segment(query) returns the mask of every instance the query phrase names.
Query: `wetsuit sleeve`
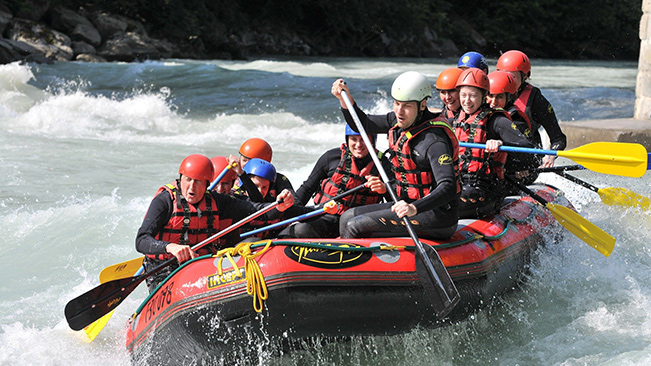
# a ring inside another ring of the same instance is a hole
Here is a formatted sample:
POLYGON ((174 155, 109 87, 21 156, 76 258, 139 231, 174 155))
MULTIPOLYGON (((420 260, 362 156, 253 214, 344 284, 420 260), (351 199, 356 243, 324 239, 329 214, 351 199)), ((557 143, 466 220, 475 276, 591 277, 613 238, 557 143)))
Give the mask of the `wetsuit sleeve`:
POLYGON ((340 149, 337 148, 329 150, 320 156, 307 179, 303 183, 296 192, 296 202, 300 205, 305 206, 312 197, 320 188, 322 181, 332 176, 341 156, 340 149), (331 166, 333 160, 335 164, 333 169, 331 166))
MULTIPOLYGON (((355 110, 365 130, 368 134, 386 134, 396 122, 395 112, 391 112, 385 115, 368 115, 364 112, 355 103, 354 105, 355 110)), ((354 131, 359 132, 352 117, 352 116, 348 110, 341 108, 342 112, 347 123, 354 131)))
POLYGON ((436 186, 427 196, 413 202, 418 212, 422 212, 436 208, 444 205, 456 198, 457 194, 456 190, 457 186, 455 171, 452 159, 452 148, 450 142, 445 138, 428 133, 422 141, 416 144, 414 150, 418 152, 420 157, 416 162, 420 167, 423 163, 423 158, 427 159, 424 162, 430 166, 425 169, 431 169, 436 186))
POLYGON ((143 220, 143 222, 137 233, 136 240, 136 250, 141 253, 146 254, 162 254, 166 253, 165 247, 169 242, 158 240, 156 237, 170 220, 173 209, 171 196, 166 192, 160 192, 152 201, 143 220))
POLYGON ((534 95, 532 102, 531 109, 532 116, 534 121, 542 126, 550 137, 550 149, 555 150, 564 150, 567 146, 567 140, 566 136, 562 131, 552 106, 549 101, 545 98, 539 90, 534 95))
MULTIPOLYGON (((228 195, 218 193, 214 191, 211 191, 212 196, 215 200, 219 209, 220 218, 229 218, 236 222, 241 220, 251 214, 273 203, 263 203, 253 202, 228 195)), ((274 209, 264 215, 260 216, 259 220, 271 220, 280 217, 282 213, 276 209, 274 209)))
POLYGON ((263 202, 263 198, 260 192, 253 182, 250 177, 247 173, 243 173, 243 174, 239 176, 240 180, 242 184, 241 188, 246 191, 246 195, 254 202, 263 202))
MULTIPOLYGON (((504 116, 499 115, 491 122, 487 135, 489 139, 498 139, 502 140, 504 145, 528 148, 534 148, 534 145, 522 134, 513 121, 510 120, 504 116)), ((536 156, 532 154, 519 153, 509 152, 508 154, 512 156, 524 165, 534 167, 538 165, 538 163, 535 159, 536 156)))
POLYGON ((489 129, 487 135, 488 139, 498 139, 503 141, 504 145, 522 147, 533 148, 533 144, 523 135, 512 121, 503 115, 497 115, 489 126, 489 129))

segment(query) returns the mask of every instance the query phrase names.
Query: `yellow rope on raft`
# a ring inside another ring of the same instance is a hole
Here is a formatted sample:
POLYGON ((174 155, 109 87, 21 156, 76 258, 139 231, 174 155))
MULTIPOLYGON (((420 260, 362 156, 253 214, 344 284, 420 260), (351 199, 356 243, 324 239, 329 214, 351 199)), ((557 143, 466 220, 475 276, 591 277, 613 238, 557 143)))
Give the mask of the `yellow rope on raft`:
POLYGON ((263 249, 254 254, 252 253, 251 246, 263 242, 243 242, 232 248, 221 249, 214 257, 219 257, 218 264, 218 273, 220 277, 223 273, 222 262, 224 258, 228 259, 236 272, 238 277, 242 277, 241 269, 237 266, 233 256, 240 256, 245 260, 244 268, 247 285, 247 293, 253 297, 253 305, 256 312, 262 312, 264 302, 268 297, 268 290, 261 270, 255 258, 263 254, 271 246, 271 240, 267 240, 263 249))

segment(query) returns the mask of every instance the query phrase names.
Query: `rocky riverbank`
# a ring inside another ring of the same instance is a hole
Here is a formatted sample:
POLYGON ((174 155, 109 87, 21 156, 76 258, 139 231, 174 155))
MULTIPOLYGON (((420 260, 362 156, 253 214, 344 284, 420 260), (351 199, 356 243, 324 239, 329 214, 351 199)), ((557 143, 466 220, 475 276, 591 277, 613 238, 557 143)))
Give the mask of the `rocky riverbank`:
MULTIPOLYGON (((381 31, 370 31, 367 39, 363 40, 368 47, 361 47, 352 39, 344 45, 337 46, 337 39, 332 39, 331 44, 287 29, 272 29, 268 26, 241 28, 237 30, 215 29, 208 45, 208 39, 191 36, 173 40, 151 37, 142 22, 120 15, 101 10, 88 10, 83 8, 72 10, 58 5, 53 7, 49 0, 31 1, 28 10, 14 13, 7 7, 0 3, 0 63, 23 61, 42 63, 75 60, 92 62, 119 61, 127 62, 169 58, 212 59, 244 59, 266 55, 312 56, 337 55, 336 49, 348 54, 352 46, 360 55, 373 56, 443 57, 456 57, 460 52, 455 43, 448 39, 440 38, 432 29, 425 29, 423 37, 407 38, 398 35, 391 36, 381 31)), ((476 32, 469 32, 473 40, 479 44, 487 42, 476 32)))
POLYGON ((31 12, 28 19, 16 16, 6 7, 0 4, 0 63, 8 63, 16 61, 25 61, 42 63, 75 60, 96 62, 111 61, 130 61, 176 57, 181 56, 178 47, 166 41, 149 37, 144 27, 140 22, 121 16, 101 11, 89 12, 77 12, 61 7, 44 6, 31 12))

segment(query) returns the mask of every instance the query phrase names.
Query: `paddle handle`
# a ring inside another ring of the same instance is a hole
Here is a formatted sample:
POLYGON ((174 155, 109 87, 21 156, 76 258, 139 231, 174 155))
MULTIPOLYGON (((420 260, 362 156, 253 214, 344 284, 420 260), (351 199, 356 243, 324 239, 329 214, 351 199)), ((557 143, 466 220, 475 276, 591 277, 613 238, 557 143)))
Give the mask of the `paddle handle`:
MULTIPOLYGON (((402 219, 408 232, 416 247, 417 252, 423 260, 423 262, 427 268, 427 270, 435 280, 440 291, 446 298, 447 302, 451 302, 452 299, 446 290, 444 285, 441 279, 438 275, 433 265, 429 260, 422 243, 421 243, 414 230, 408 217, 404 216, 402 219)), ((342 90, 341 95, 362 138, 369 151, 373 151, 373 145, 368 136, 357 114, 354 109, 354 107, 347 94, 346 91, 342 90)), ((369 154, 377 168, 380 175, 394 203, 398 203, 398 197, 389 184, 390 179, 388 177, 377 155, 375 154, 369 154)), ((456 293, 456 288, 454 290, 456 293)))
POLYGON ((211 183, 207 189, 209 191, 211 191, 223 178, 228 172, 231 168, 237 165, 237 163, 232 163, 225 167, 216 179, 211 183))
POLYGON ((328 203, 326 202, 334 201, 338 200, 352 194, 357 192, 365 188, 366 188, 364 184, 360 184, 360 185, 351 189, 340 194, 335 196, 328 201, 317 205, 317 208, 328 203))
MULTIPOLYGON (((503 145, 499 147, 500 151, 521 153, 534 154, 540 154, 556 156, 558 155, 558 150, 552 150, 529 148, 503 145)), ((487 149, 485 144, 463 142, 459 142, 459 146, 469 148, 487 149)))
POLYGON ((571 165, 567 166, 557 166, 553 167, 537 168, 532 170, 532 171, 541 173, 550 172, 554 172, 552 173, 559 172, 571 171, 580 170, 585 170, 586 168, 580 165, 571 165))

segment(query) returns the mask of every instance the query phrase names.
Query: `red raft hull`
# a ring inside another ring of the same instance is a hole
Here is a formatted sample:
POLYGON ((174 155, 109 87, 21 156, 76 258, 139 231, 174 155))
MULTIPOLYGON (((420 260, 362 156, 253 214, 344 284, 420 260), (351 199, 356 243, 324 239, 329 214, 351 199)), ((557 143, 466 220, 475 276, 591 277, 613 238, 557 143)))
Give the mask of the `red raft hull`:
MULTIPOLYGON (((361 252, 333 251, 304 247, 300 243, 318 243, 333 246, 352 246, 373 247, 386 244, 414 248, 410 238, 374 238, 370 239, 311 239, 275 240, 270 248, 256 259, 266 282, 268 296, 261 313, 255 312, 251 296, 247 294, 246 280, 238 276, 227 260, 222 261, 223 275, 217 275, 219 259, 205 256, 180 268, 147 299, 127 325, 127 349, 138 363, 183 364, 191 359, 210 360, 221 355, 227 350, 243 350, 276 340, 291 342, 316 336, 331 337, 404 333, 416 327, 435 327, 443 322, 434 315, 415 270, 414 250, 361 252)), ((439 242, 420 240, 436 249, 461 294, 461 301, 448 317, 454 319, 462 318, 492 298, 514 287, 530 262, 532 252, 543 242, 551 240, 562 231, 549 211, 528 197, 508 199, 498 215, 484 220, 461 220, 458 232, 449 240, 439 242)), ((555 204, 572 207, 561 193, 549 186, 532 186, 540 196, 555 204)), ((237 264, 242 269, 245 263, 240 257, 237 264)))

